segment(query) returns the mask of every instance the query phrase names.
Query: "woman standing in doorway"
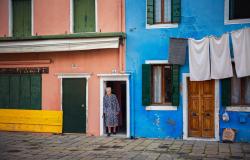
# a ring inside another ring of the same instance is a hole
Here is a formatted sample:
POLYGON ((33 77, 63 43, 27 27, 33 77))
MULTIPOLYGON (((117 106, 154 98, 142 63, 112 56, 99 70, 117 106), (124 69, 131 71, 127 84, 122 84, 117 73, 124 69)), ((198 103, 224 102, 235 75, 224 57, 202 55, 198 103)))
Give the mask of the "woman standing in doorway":
POLYGON ((118 102, 117 98, 113 93, 112 95, 111 87, 107 87, 106 90, 106 94, 103 99, 103 110, 105 122, 105 126, 108 127, 108 131, 107 136, 110 136, 111 132, 111 128, 113 128, 113 134, 116 134, 116 128, 118 125, 118 115, 120 111, 119 103, 118 102))

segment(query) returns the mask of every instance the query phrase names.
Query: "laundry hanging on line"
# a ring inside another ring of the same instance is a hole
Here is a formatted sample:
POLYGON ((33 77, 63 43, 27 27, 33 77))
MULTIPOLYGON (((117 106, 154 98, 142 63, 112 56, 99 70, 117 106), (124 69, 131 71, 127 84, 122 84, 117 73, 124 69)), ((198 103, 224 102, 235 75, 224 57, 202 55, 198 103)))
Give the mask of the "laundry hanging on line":
POLYGON ((233 76, 232 65, 230 52, 229 39, 229 34, 227 33, 218 38, 213 36, 209 37, 210 44, 209 42, 210 47, 211 73, 211 79, 221 79, 228 78, 233 76))
POLYGON ((250 28, 246 28, 244 29, 232 32, 231 34, 233 47, 234 54, 234 58, 236 73, 238 78, 243 77, 250 76, 250 28))
POLYGON ((190 75, 190 80, 193 81, 200 81, 209 80, 211 79, 210 72, 210 67, 209 48, 209 38, 207 37, 204 38, 200 40, 196 40, 191 38, 188 39, 189 51, 189 57, 190 75))

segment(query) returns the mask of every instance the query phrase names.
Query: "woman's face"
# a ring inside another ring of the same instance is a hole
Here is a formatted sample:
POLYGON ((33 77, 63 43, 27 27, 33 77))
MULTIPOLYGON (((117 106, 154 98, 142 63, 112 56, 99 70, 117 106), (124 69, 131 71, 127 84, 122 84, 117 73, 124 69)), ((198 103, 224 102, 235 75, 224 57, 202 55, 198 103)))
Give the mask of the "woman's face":
POLYGON ((109 87, 107 88, 106 89, 106 93, 107 95, 111 95, 111 88, 109 87))

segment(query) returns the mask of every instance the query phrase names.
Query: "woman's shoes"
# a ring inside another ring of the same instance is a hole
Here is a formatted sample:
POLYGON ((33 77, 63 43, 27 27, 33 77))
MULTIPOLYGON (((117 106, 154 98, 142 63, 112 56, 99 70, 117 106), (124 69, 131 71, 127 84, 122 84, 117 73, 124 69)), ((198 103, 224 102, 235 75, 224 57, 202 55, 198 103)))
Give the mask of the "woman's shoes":
POLYGON ((110 137, 111 133, 107 133, 107 136, 110 137))
POLYGON ((111 132, 115 135, 116 135, 116 132, 111 132))

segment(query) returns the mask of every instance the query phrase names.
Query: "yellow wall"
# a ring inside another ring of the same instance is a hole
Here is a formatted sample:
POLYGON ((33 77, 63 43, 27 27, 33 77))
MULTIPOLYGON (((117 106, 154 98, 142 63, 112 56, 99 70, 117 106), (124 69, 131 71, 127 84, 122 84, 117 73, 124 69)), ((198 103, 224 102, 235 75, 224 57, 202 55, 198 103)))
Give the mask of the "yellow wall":
POLYGON ((3 131, 17 131, 38 132, 58 133, 62 133, 62 111, 55 111, 35 110, 22 110, 4 109, 0 109, 0 130, 3 131))

